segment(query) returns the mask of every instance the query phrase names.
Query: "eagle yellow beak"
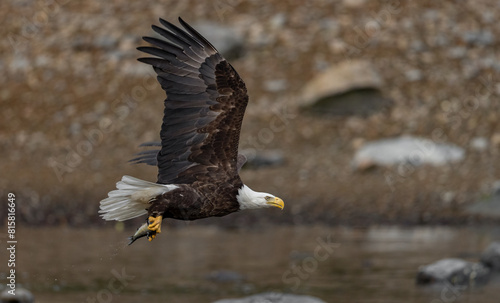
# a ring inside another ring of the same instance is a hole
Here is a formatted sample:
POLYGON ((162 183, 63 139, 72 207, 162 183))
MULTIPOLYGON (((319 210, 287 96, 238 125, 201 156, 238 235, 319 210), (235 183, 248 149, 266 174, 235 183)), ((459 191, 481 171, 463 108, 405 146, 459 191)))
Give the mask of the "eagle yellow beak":
POLYGON ((266 203, 271 206, 277 207, 281 209, 285 208, 284 207, 284 203, 283 200, 277 197, 273 197, 275 198, 271 199, 268 201, 266 203))

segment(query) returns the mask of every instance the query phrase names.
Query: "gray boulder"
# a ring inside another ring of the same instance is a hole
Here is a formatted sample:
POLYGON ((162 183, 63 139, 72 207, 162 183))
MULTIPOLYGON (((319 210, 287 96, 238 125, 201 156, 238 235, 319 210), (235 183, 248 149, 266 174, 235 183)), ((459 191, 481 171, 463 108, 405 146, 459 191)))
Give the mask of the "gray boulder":
POLYGON ((354 167, 358 169, 363 169, 374 166, 388 166, 403 163, 408 163, 414 166, 428 164, 438 166, 463 160, 465 156, 465 150, 455 145, 441 143, 437 143, 431 140, 423 138, 407 136, 397 137, 398 138, 384 139, 366 143, 357 151, 354 157, 353 162, 354 167))
POLYGON ((34 297, 32 293, 28 290, 20 287, 17 287, 14 294, 9 293, 9 289, 5 289, 0 295, 0 303, 33 303, 34 301, 34 297))
POLYGON ((283 151, 278 149, 270 150, 256 151, 248 149, 245 149, 240 152, 247 157, 247 161, 244 167, 247 168, 251 168, 255 169, 263 167, 273 166, 277 166, 282 165, 285 161, 285 159, 283 151))
POLYGON ((453 285, 463 285, 484 284, 489 281, 490 272, 489 268, 480 263, 474 263, 459 259, 450 258, 441 260, 429 265, 421 267, 417 275, 417 284, 428 285, 428 284, 445 283, 449 283, 453 285))
POLYGON ((500 273, 500 242, 492 242, 488 247, 482 254, 480 259, 481 263, 488 267, 489 268, 493 271, 497 272, 497 274, 500 273))
POLYGON ((383 82, 379 75, 368 61, 354 60, 349 60, 327 69, 309 81, 303 89, 299 104, 302 108, 314 113, 319 113, 344 116, 349 115, 366 115, 387 107, 393 102, 383 97, 380 92, 383 82))
POLYGON ((465 210, 465 212, 472 215, 477 215, 492 218, 500 218, 500 196, 495 195, 475 203, 469 206, 465 210))
POLYGON ((237 299, 224 299, 213 302, 215 303, 325 303, 325 301, 319 299, 314 297, 302 295, 289 294, 270 292, 266 292, 268 293, 264 293, 253 295, 248 297, 237 299))
POLYGON ((471 215, 477 215, 485 217, 494 218, 500 218, 500 180, 496 180, 493 185, 493 190, 490 196, 483 198, 479 201, 472 204, 466 207, 465 212, 471 215))

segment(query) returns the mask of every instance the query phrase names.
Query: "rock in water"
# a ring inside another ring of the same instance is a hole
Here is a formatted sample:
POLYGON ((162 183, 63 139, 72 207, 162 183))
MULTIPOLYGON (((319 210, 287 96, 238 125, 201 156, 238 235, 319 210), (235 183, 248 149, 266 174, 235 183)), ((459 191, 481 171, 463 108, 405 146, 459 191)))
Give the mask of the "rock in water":
POLYGON ((495 195, 484 200, 475 203, 469 206, 465 210, 465 212, 472 215, 478 215, 491 218, 500 218, 500 196, 495 195))
POLYGON ((207 279, 211 280, 215 282, 220 282, 224 283, 231 282, 241 282, 245 280, 245 277, 241 274, 237 272, 228 270, 219 270, 217 271, 213 271, 207 275, 207 279))
POLYGON ((500 273, 500 242, 492 242, 488 247, 482 254, 480 259, 481 263, 488 267, 492 270, 498 273, 500 273))
POLYGON ((309 296, 279 293, 267 292, 269 293, 263 293, 243 298, 237 299, 225 299, 216 301, 213 303, 256 303, 260 302, 265 303, 263 302, 282 303, 325 303, 325 301, 319 299, 314 297, 309 296))
POLYGON ((477 215, 492 218, 500 218, 500 182, 496 181, 493 187, 494 187, 493 191, 491 195, 485 198, 466 207, 465 212, 471 215, 477 215))
POLYGON ((431 284, 448 282, 453 285, 463 285, 484 284, 489 281, 490 269, 480 263, 474 263, 459 259, 450 258, 441 260, 429 265, 421 267, 417 275, 417 284, 427 285, 431 284))
POLYGON ((20 287, 17 287, 15 291, 15 295, 13 295, 7 291, 10 289, 5 289, 0 295, 0 303, 31 303, 35 302, 33 294, 28 290, 20 287))
POLYGON ((455 145, 440 143, 436 143, 429 139, 406 136, 396 138, 386 139, 370 142, 365 144, 356 152, 353 162, 356 169, 363 169, 374 166, 388 166, 403 163, 408 163, 415 166, 424 164, 428 164, 438 166, 453 162, 461 161, 465 156, 465 150, 455 145))
POLYGON ((368 61, 351 60, 332 67, 328 69, 308 82, 303 90, 300 107, 314 113, 323 113, 335 115, 366 115, 384 108, 388 107, 392 102, 381 95, 380 91, 383 81, 368 61))

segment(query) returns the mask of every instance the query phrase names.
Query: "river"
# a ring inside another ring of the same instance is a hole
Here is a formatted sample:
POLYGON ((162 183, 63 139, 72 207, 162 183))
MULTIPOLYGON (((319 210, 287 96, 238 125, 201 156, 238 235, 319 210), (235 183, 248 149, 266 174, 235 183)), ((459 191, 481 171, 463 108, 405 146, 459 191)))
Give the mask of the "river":
MULTIPOLYGON (((498 283, 494 282, 482 287, 475 287, 453 292, 451 296, 443 289, 432 290, 415 285, 415 276, 420 265, 428 264, 443 258, 456 257, 477 261, 481 252, 493 241, 500 239, 500 229, 435 227, 402 228, 396 227, 374 227, 365 229, 319 226, 270 226, 244 230, 230 230, 198 225, 186 225, 185 227, 163 228, 161 233, 151 244, 141 238, 129 247, 126 240, 133 230, 118 231, 113 228, 89 229, 54 228, 21 228, 17 230, 18 243, 16 253, 17 282, 33 292, 38 302, 170 302, 211 302, 224 298, 239 297, 266 291, 290 292, 315 296, 327 302, 406 302, 425 303, 452 302, 498 302, 498 283)), ((5 234, 0 241, 5 244, 5 234)))

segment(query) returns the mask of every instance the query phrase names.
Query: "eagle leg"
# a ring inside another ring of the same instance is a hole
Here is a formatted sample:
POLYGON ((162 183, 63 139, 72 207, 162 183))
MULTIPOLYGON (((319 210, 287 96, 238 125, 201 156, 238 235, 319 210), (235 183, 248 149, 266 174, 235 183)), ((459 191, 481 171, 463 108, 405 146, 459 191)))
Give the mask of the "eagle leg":
POLYGON ((147 237, 148 235, 148 240, 151 241, 157 236, 155 235, 161 233, 161 223, 163 218, 160 214, 160 216, 154 217, 155 216, 150 216, 148 219, 148 230, 151 232, 148 232, 147 237))

